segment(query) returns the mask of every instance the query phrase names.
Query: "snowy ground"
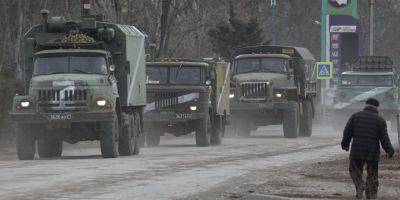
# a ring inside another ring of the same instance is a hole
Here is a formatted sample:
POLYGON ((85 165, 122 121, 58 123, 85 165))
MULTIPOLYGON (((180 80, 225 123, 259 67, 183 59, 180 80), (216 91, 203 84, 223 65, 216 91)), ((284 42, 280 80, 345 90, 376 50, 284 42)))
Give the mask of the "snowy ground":
MULTIPOLYGON (((276 176, 280 173, 286 176, 300 167, 320 162, 331 161, 348 156, 339 148, 340 134, 320 128, 315 128, 312 138, 284 139, 282 135, 281 126, 272 126, 262 128, 253 133, 251 138, 224 138, 223 145, 201 148, 194 146, 194 140, 193 136, 175 138, 163 136, 160 147, 152 148, 142 148, 140 156, 126 157, 121 157, 114 159, 102 159, 99 150, 97 143, 88 143, 73 145, 66 145, 62 159, 23 161, 17 161, 15 154, 0 155, 0 199, 212 199, 239 198, 244 197, 242 191, 250 184, 256 185, 266 183, 266 179, 276 176)), ((282 184, 282 188, 289 188, 290 184, 282 184)))

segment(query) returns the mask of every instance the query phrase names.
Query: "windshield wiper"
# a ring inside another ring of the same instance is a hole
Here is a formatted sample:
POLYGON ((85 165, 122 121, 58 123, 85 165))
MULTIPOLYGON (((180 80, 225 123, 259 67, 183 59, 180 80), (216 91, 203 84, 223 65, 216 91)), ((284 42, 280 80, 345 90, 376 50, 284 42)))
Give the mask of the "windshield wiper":
POLYGON ((243 72, 238 72, 238 74, 242 74, 255 72, 259 72, 261 70, 259 69, 254 69, 256 70, 251 70, 243 72))
POLYGON ((71 71, 76 72, 88 74, 94 74, 90 72, 89 72, 79 69, 75 69, 71 71))
POLYGON ((180 65, 177 70, 175 74, 175 79, 178 77, 179 73, 183 66, 183 64, 180 64, 180 65))

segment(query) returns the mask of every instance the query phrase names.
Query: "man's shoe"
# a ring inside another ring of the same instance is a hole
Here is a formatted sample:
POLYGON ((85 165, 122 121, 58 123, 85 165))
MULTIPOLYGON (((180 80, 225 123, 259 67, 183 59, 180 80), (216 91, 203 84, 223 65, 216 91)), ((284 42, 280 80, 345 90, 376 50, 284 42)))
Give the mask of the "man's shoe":
POLYGON ((361 187, 356 190, 357 194, 356 195, 356 199, 362 199, 363 197, 364 189, 365 188, 361 186, 361 187))

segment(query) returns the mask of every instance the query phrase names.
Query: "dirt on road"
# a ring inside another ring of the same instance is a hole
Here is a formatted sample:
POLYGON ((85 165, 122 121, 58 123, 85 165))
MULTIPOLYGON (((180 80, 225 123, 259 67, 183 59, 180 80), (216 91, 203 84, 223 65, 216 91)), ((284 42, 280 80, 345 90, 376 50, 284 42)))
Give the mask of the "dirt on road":
MULTIPOLYGON (((52 159, 37 159, 30 161, 21 161, 17 160, 15 153, 0 155, 0 199, 127 199, 149 200, 190 199, 253 199, 296 199, 329 198, 336 199, 351 198, 353 193, 353 187, 347 173, 347 153, 340 149, 340 133, 328 131, 323 127, 315 127, 313 137, 300 137, 296 139, 287 139, 283 137, 282 128, 278 126, 270 126, 257 129, 249 138, 224 138, 222 145, 203 148, 196 147, 194 134, 177 138, 164 136, 159 147, 143 148, 140 155, 134 156, 121 157, 114 159, 102 159, 98 142, 88 142, 71 145, 65 144, 62 158, 52 159)), ((381 193, 385 192, 385 198, 396 197, 399 183, 396 178, 391 179, 383 178, 382 182, 381 193)), ((396 176, 398 175, 394 163, 393 167, 382 165, 382 169, 391 169, 396 176)), ((396 177, 389 173, 387 177, 396 177)), ((381 177, 386 174, 382 170, 381 177)))
MULTIPOLYGON (((354 187, 348 173, 348 169, 349 159, 338 159, 334 161, 320 162, 303 166, 291 166, 274 170, 262 171, 231 181, 236 187, 227 187, 214 190, 216 194, 218 190, 223 191, 219 195, 199 194, 191 197, 191 199, 240 199, 255 200, 278 199, 355 199, 355 194, 354 187)), ((382 156, 380 165, 379 176, 380 185, 378 195, 379 199, 400 199, 400 157, 397 153, 393 159, 387 159, 386 155, 382 156)), ((366 175, 364 171, 364 180, 366 175)))

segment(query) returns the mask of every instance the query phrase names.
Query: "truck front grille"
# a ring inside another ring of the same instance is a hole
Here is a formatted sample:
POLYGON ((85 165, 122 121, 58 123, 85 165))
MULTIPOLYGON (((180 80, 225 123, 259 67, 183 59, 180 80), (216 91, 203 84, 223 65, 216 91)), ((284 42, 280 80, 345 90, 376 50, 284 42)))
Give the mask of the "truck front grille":
POLYGON ((85 89, 75 89, 67 90, 63 89, 65 90, 39 90, 38 93, 38 100, 43 102, 44 101, 86 101, 87 99, 87 90, 85 89))
POLYGON ((38 91, 38 105, 40 110, 44 112, 64 112, 66 111, 70 112, 81 111, 87 109, 87 103, 88 93, 87 89, 58 89, 60 90, 54 89, 43 89, 38 91))
POLYGON ((241 83, 241 96, 245 98, 255 98, 260 99, 258 98, 263 98, 267 97, 269 89, 269 83, 267 82, 243 82, 245 83, 241 83))
POLYGON ((155 108, 158 109, 173 108, 177 106, 178 104, 178 94, 174 92, 158 92, 156 93, 155 94, 155 108))

